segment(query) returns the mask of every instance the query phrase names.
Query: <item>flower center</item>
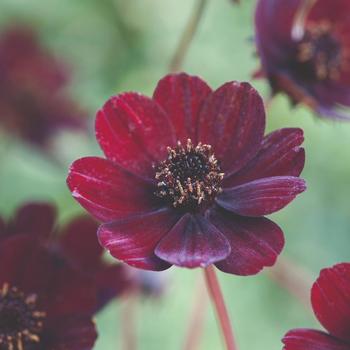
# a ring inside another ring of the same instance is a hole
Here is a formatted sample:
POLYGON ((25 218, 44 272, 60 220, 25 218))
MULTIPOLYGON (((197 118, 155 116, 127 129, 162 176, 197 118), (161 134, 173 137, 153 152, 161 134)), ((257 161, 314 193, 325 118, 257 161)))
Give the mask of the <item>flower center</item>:
POLYGON ((210 145, 200 143, 196 146, 192 145, 192 140, 188 139, 186 145, 182 145, 180 141, 175 148, 168 147, 168 157, 157 166, 155 178, 158 181, 156 195, 168 201, 175 207, 185 207, 188 209, 195 209, 204 204, 212 202, 217 194, 222 191, 221 184, 224 175, 221 171, 220 167, 210 145))
POLYGON ((33 345, 33 343, 37 343, 41 340, 39 336, 43 328, 43 321, 45 317, 45 312, 38 311, 36 307, 36 300, 37 298, 35 294, 27 295, 27 296, 15 287, 10 287, 9 284, 5 283, 0 290, 0 350, 25 350, 27 345, 33 345))
POLYGON ((306 29, 304 37, 300 42, 298 48, 298 58, 299 62, 306 63, 314 78, 320 80, 324 80, 328 79, 333 80, 337 80, 340 76, 341 70, 348 69, 348 56, 342 46, 340 41, 333 35, 331 25, 325 22, 317 25, 310 26, 306 29))

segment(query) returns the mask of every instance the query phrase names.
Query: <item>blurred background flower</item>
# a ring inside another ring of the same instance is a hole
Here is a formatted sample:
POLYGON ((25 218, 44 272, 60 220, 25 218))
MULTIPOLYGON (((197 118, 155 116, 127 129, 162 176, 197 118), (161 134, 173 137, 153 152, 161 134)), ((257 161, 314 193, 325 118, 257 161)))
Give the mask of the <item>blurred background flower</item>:
POLYGON ((65 94, 64 90, 69 82, 70 76, 68 69, 45 48, 41 46, 39 39, 33 28, 28 25, 19 24, 5 29, 0 35, 0 125, 15 135, 38 146, 46 146, 55 131, 65 127, 82 128, 85 122, 82 113, 69 97, 65 94))
POLYGON ((262 66, 261 71, 256 75, 265 76, 269 81, 273 94, 280 92, 286 93, 294 104, 303 103, 320 115, 325 117, 343 119, 350 119, 350 110, 345 109, 350 106, 350 41, 348 35, 350 28, 350 3, 346 0, 335 0, 331 2, 326 0, 288 0, 284 1, 274 0, 258 0, 255 18, 255 37, 262 66))
POLYGON ((69 265, 72 270, 76 271, 77 275, 83 276, 95 290, 96 310, 102 309, 110 300, 131 288, 134 283, 131 279, 124 265, 120 263, 109 263, 103 259, 103 250, 97 240, 96 232, 99 224, 88 216, 79 216, 70 221, 62 227, 57 224, 55 207, 48 203, 31 202, 33 203, 27 203, 18 208, 15 214, 7 223, 1 218, 2 228, 0 228, 0 240, 17 236, 18 235, 28 235, 32 241, 37 241, 37 245, 41 246, 49 252, 52 256, 56 256, 57 264, 62 261, 69 265))
MULTIPOLYGON (((53 0, 45 6, 41 0, 2 0, 0 4, 0 31, 25 23, 36 32, 42 47, 71 68, 71 81, 67 86, 67 96, 88 112, 89 133, 83 136, 69 129, 61 131, 55 141, 56 153, 62 162, 58 165, 49 157, 10 136, 4 131, 0 138, 0 210, 8 219, 23 201, 36 199, 53 201, 58 209, 58 223, 63 225, 82 212, 66 187, 65 181, 68 165, 75 159, 88 154, 101 156, 93 134, 95 112, 112 95, 132 89, 150 95, 156 82, 168 72, 168 64, 195 3, 187 0, 91 0, 87 1, 53 0)), ((301 106, 291 109, 287 96, 277 95, 271 103, 267 115, 268 131, 286 127, 299 127, 304 130, 307 161, 303 176, 308 181, 308 190, 298 201, 271 218, 280 224, 285 234, 286 246, 283 254, 303 267, 315 280, 321 268, 342 261, 349 261, 349 229, 350 167, 348 159, 350 146, 350 124, 315 120, 309 110, 301 106)), ((231 1, 209 1, 204 16, 189 50, 183 69, 192 74, 200 75, 215 88, 229 80, 250 80, 251 73, 259 64, 259 59, 254 56, 254 24, 255 0, 243 0, 239 6, 233 6, 231 1)), ((263 274, 245 279, 221 274, 220 278, 232 317, 240 349, 258 350, 263 349, 278 350, 282 349, 281 336, 297 326, 319 327, 312 313, 263 274)), ((167 284, 167 292, 158 304, 147 299, 137 305, 137 332, 140 349, 163 349, 165 343, 169 350, 180 349, 185 336, 190 303, 194 300, 196 271, 170 269, 167 273, 172 282, 167 284)), ((99 350, 111 350, 119 347, 121 338, 120 315, 123 306, 115 300, 98 313, 96 319, 99 336, 95 348, 99 350)), ((206 318, 201 350, 221 349, 221 342, 214 316, 210 310, 206 318)), ((253 85, 268 99, 270 89, 266 80, 254 80, 253 85)))
POLYGON ((74 266, 66 257, 63 251, 58 251, 55 244, 51 241, 54 221, 53 208, 46 205, 36 205, 32 204, 21 208, 14 219, 7 225, 2 226, 0 240, 0 254, 2 261, 0 272, 0 348, 17 350, 47 348, 45 349, 68 348, 73 350, 92 349, 97 336, 95 327, 92 318, 97 309, 99 287, 94 284, 90 276, 74 266))

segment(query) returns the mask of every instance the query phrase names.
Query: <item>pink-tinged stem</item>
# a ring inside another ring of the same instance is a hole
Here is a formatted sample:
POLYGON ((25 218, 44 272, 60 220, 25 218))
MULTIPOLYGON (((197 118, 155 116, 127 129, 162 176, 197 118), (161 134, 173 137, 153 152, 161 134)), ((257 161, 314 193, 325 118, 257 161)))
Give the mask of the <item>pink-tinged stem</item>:
POLYGON ((268 270, 268 274, 271 279, 275 281, 278 285, 286 290, 293 296, 309 309, 311 304, 310 303, 310 291, 313 283, 313 279, 311 277, 302 267, 297 265, 291 261, 285 258, 279 257, 278 261, 274 267, 268 270))
POLYGON ((205 8, 207 0, 198 0, 194 10, 187 24, 181 37, 170 64, 169 67, 170 72, 178 72, 181 68, 185 57, 191 43, 197 30, 205 8))
POLYGON ((121 332, 122 350, 137 350, 137 338, 136 329, 137 327, 136 318, 138 299, 139 293, 136 287, 135 289, 131 290, 124 303, 123 308, 121 314, 121 332))
POLYGON ((194 298, 193 302, 193 306, 189 320, 186 337, 183 349, 186 350, 196 350, 200 348, 200 343, 203 333, 208 302, 208 297, 206 292, 203 278, 199 278, 195 288, 194 298))
POLYGON ((216 311, 217 317, 219 321, 225 342, 227 350, 237 350, 233 334, 231 323, 228 312, 226 307, 218 280, 213 266, 211 265, 204 270, 206 281, 208 291, 211 298, 216 311))

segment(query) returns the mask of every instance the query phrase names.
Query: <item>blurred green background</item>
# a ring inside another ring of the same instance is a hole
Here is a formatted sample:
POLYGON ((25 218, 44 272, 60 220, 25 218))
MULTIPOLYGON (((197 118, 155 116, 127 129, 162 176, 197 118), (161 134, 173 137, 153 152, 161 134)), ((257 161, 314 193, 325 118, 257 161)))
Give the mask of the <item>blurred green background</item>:
MULTIPOLYGON (((62 133, 55 141, 56 160, 2 133, 0 144, 0 212, 8 217, 22 201, 36 199, 53 201, 60 207, 60 217, 63 222, 82 210, 73 200, 65 184, 67 166, 79 156, 101 154, 93 136, 94 113, 110 95, 127 90, 136 90, 150 95, 158 80, 167 72, 169 62, 195 3, 195 0, 0 0, 0 29, 17 22, 31 23, 38 31, 42 42, 72 66, 73 78, 69 93, 87 110, 90 123, 90 135, 78 135, 71 132, 62 133)), ((307 162, 303 177, 308 181, 308 190, 287 208, 273 217, 285 231, 286 245, 283 255, 303 266, 314 280, 320 269, 342 261, 350 261, 350 185, 350 124, 320 120, 301 107, 292 110, 285 96, 277 96, 272 102, 268 112, 268 130, 289 126, 302 127, 305 131, 307 162)), ((255 1, 243 0, 241 6, 234 6, 230 0, 210 0, 197 34, 190 48, 183 67, 186 72, 200 75, 214 87, 230 80, 251 80, 251 74, 259 65, 253 45, 253 17, 255 1)), ((280 339, 289 328, 317 326, 312 312, 269 279, 266 273, 244 278, 219 273, 233 323, 240 350, 282 349, 280 339)), ((180 349, 183 342, 200 270, 187 271, 173 268, 168 273, 169 285, 162 300, 140 300, 137 311, 137 326, 138 346, 139 350, 180 349)), ((99 338, 96 345, 97 350, 121 349, 121 329, 123 301, 117 301, 97 315, 99 338)), ((201 349, 210 350, 223 348, 214 316, 209 305, 201 349)), ((265 81, 252 82, 267 99, 269 91, 265 81)))

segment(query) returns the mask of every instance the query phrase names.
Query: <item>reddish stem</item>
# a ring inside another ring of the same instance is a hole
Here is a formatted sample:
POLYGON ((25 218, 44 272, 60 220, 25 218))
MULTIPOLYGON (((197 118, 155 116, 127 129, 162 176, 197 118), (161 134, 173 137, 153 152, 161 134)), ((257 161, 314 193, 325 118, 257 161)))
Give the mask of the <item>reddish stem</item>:
POLYGON ((193 303, 193 307, 191 313, 186 336, 183 349, 186 350, 194 350, 199 349, 202 336, 204 328, 205 321, 205 317, 208 303, 208 297, 205 290, 204 281, 201 277, 197 283, 195 290, 193 303))
POLYGON ((137 326, 136 321, 136 315, 138 300, 139 292, 137 288, 131 290, 126 300, 121 313, 122 318, 121 323, 122 345, 122 349, 127 350, 137 350, 137 339, 136 330, 137 326))
POLYGON ((231 323, 227 309, 224 300, 214 267, 211 265, 204 270, 208 291, 216 310, 217 317, 219 321, 224 338, 227 350, 237 350, 233 334, 231 323))

